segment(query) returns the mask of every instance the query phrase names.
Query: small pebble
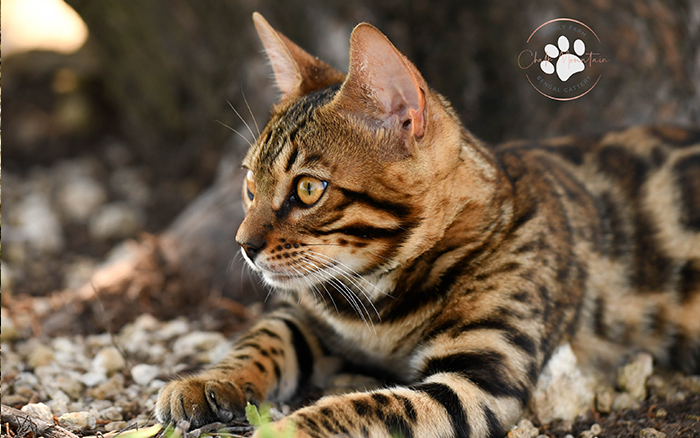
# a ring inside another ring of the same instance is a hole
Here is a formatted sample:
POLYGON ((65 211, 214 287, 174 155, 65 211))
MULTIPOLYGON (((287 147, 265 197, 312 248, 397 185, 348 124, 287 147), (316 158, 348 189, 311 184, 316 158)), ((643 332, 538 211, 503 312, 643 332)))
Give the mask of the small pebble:
POLYGON ((111 400, 120 395, 124 390, 124 377, 120 374, 115 374, 106 382, 93 388, 88 388, 85 395, 100 400, 110 399, 111 400))
POLYGON ((634 357, 631 362, 621 368, 618 372, 617 384, 621 390, 630 394, 635 401, 642 401, 647 397, 646 381, 653 371, 653 360, 651 355, 647 353, 641 353, 634 357))
POLYGON ((602 429, 600 425, 596 423, 594 424, 593 424, 589 430, 584 431, 579 434, 579 438, 594 438, 599 435, 602 431, 602 429))
POLYGON ((102 372, 110 376, 116 372, 121 370, 125 367, 126 363, 124 358, 117 348, 113 346, 101 348, 93 360, 92 366, 95 371, 102 372))
POLYGON ((226 341, 226 339, 221 333, 215 332, 194 331, 181 337, 176 340, 173 346, 173 352, 181 356, 192 355, 192 354, 211 350, 219 344, 226 341))
POLYGON ((612 410, 618 411, 619 410, 636 409, 640 407, 640 402, 634 398, 631 394, 626 392, 622 393, 618 393, 615 397, 612 406, 612 410))
POLYGON ((667 410, 663 408, 658 408, 655 412, 655 417, 660 418, 665 418, 668 414, 667 410))
POLYGON ((97 417, 102 420, 111 421, 120 421, 124 419, 122 409, 116 406, 112 406, 98 412, 97 417))
POLYGON ((58 419, 58 425, 74 432, 80 432, 93 429, 96 427, 96 420, 95 416, 88 412, 72 412, 60 416, 58 419))
POLYGON ((47 403, 50 408, 54 416, 60 416, 68 412, 68 404, 65 400, 55 399, 48 402, 47 403))
POLYGON ((116 431, 125 429, 128 425, 129 424, 125 421, 116 421, 106 424, 104 427, 107 432, 116 431))
POLYGON ((597 411, 601 413, 610 413, 611 411, 613 402, 615 397, 615 393, 611 388, 607 387, 597 391, 596 396, 595 402, 597 411))
POLYGON ((53 414, 51 410, 48 406, 43 403, 31 403, 33 404, 28 404, 22 407, 21 411, 33 416, 46 422, 53 423, 53 414))
POLYGON ((97 385, 106 381, 108 377, 104 373, 100 372, 89 372, 81 375, 80 380, 85 386, 89 387, 93 387, 97 385))
POLYGON ((644 428, 646 429, 642 429, 639 433, 639 437, 642 438, 664 438, 666 437, 666 433, 657 430, 653 428, 644 428))
POLYGON ((42 253, 56 253, 63 249, 65 242, 61 224, 57 216, 51 207, 48 197, 37 193, 33 193, 23 199, 18 205, 13 207, 13 214, 18 225, 16 233, 33 248, 42 253))
POLYGON ((144 364, 139 364, 134 366, 131 370, 131 375, 134 380, 138 385, 145 386, 149 384, 153 379, 160 374, 160 368, 156 366, 152 365, 144 364))
MULTIPOLYGON (((84 388, 82 383, 71 375, 67 374, 63 374, 55 376, 55 381, 53 385, 68 395, 72 399, 79 399, 82 397, 84 388)), ((76 376, 78 378, 80 377, 76 376)))
POLYGON ((65 402, 66 404, 70 402, 70 397, 64 392, 60 390, 59 390, 52 392, 49 396, 52 400, 56 401, 65 402))
POLYGON ((507 438, 535 438, 539 434, 539 430, 533 424, 530 420, 526 419, 522 419, 517 426, 510 430, 507 435, 507 438))
POLYGON ((29 354, 27 358, 27 364, 32 368, 36 368, 48 365, 54 361, 55 357, 52 349, 49 347, 42 344, 38 344, 29 354))
POLYGON ((107 193, 101 185, 91 177, 83 176, 72 177, 71 179, 60 188, 57 199, 62 209, 64 215, 70 219, 82 222, 86 221, 107 199, 107 193))

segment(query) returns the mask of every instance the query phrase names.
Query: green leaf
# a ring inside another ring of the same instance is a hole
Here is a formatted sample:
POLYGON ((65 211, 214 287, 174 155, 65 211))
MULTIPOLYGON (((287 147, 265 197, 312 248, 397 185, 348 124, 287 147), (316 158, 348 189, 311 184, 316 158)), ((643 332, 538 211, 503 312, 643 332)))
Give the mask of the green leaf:
POLYGON ((259 410, 257 406, 253 405, 248 402, 245 408, 246 416, 247 419, 250 424, 256 427, 260 427, 267 424, 271 423, 270 410, 270 404, 262 404, 259 410))

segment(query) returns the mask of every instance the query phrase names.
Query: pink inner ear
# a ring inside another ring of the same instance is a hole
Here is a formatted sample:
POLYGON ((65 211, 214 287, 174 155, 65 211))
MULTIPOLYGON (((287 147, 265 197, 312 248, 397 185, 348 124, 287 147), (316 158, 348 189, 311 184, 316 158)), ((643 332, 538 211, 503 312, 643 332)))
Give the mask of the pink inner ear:
POLYGON ((360 83, 355 84, 375 101, 381 114, 378 114, 386 124, 410 128, 412 134, 419 137, 423 134, 424 124, 423 114, 425 105, 424 94, 422 87, 423 80, 415 68, 391 43, 382 33, 370 25, 363 24, 358 26, 353 33, 351 41, 351 60, 349 81, 355 81, 360 83))

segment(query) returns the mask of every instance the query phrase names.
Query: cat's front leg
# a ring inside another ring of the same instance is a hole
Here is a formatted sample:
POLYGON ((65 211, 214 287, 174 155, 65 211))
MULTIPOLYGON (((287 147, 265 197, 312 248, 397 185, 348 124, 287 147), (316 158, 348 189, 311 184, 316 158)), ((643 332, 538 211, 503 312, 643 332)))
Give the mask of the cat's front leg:
POLYGON ((257 323, 241 338, 226 359, 200 374, 175 380, 167 384, 160 392, 155 411, 158 420, 163 423, 176 423, 189 420, 191 427, 199 427, 205 424, 217 421, 225 422, 244 417, 246 402, 259 403, 265 400, 284 401, 293 395, 299 387, 309 380, 315 362, 322 352, 315 336, 305 328, 300 319, 292 310, 282 310, 269 315, 257 323))
POLYGON ((517 419, 528 400, 532 385, 521 359, 516 355, 511 357, 495 351, 475 350, 426 358, 423 362, 420 383, 388 389, 323 398, 313 405, 298 411, 273 426, 284 431, 287 422, 294 422, 297 432, 297 438, 317 438, 333 436, 368 437, 437 438, 441 437, 500 438, 517 419))

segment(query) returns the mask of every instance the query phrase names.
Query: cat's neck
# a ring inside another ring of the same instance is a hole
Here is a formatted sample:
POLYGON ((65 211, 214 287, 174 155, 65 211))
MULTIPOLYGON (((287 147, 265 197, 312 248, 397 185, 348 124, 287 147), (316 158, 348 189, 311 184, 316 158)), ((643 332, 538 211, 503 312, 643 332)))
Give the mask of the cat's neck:
POLYGON ((444 174, 434 176, 436 181, 434 191, 442 194, 425 207, 423 215, 433 226, 422 236, 422 240, 417 244, 412 258, 396 261, 394 268, 371 279, 377 288, 391 294, 395 298, 404 293, 415 293, 419 290, 429 290, 444 274, 445 269, 457 258, 466 258, 472 253, 484 252, 486 246, 497 245, 512 219, 513 211, 513 186, 487 146, 473 136, 453 117, 441 123, 450 124, 451 130, 443 130, 441 138, 434 139, 435 144, 451 144, 456 147, 453 151, 439 150, 433 158, 435 168, 444 167, 444 174))

